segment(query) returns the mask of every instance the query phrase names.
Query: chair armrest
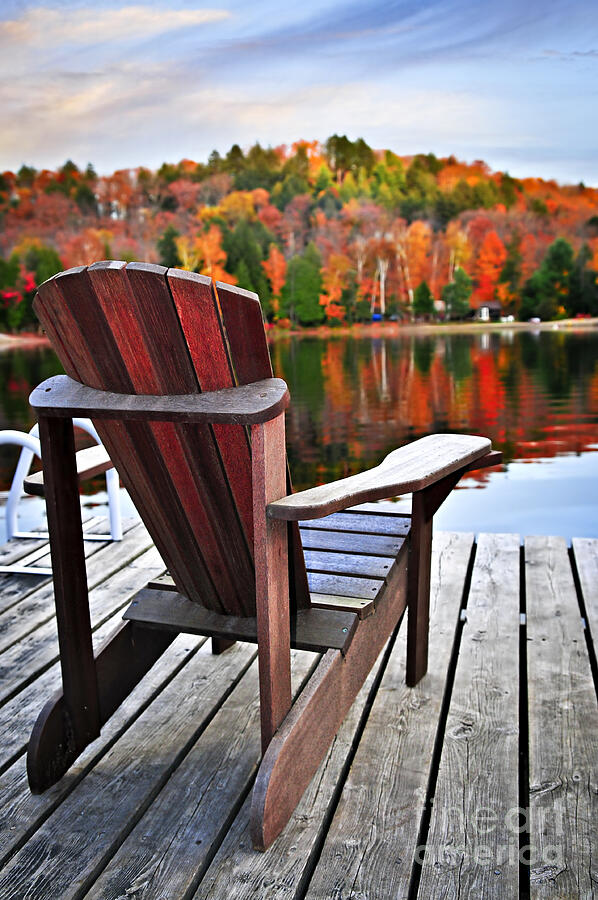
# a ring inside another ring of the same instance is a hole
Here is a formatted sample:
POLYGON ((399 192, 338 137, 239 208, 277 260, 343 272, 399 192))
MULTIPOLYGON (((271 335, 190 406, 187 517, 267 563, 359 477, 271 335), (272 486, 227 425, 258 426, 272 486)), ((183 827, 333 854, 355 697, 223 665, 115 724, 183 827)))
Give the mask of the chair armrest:
MULTIPOLYGON (((315 487, 286 497, 269 504, 266 511, 270 517, 292 521, 319 518, 360 503, 384 499, 401 494, 422 490, 458 470, 464 469, 491 451, 490 439, 475 436, 455 434, 436 434, 427 436, 402 447, 389 454, 380 465, 367 471, 328 484, 315 487)), ((492 465, 501 461, 494 455, 492 465)))
MULTIPOLYGON (((105 472, 114 466, 103 444, 94 446, 80 450, 75 455, 78 476, 80 481, 105 472)), ((29 475, 24 480, 23 486, 26 493, 44 497, 44 491, 43 470, 29 475)))
POLYGON ((70 417, 79 416, 97 419, 121 419, 191 423, 215 423, 248 425, 259 424, 275 418, 288 406, 290 397, 286 383, 276 377, 246 385, 209 392, 180 395, 130 395, 98 390, 85 386, 62 374, 46 380, 35 389, 30 396, 30 404, 39 412, 51 417, 70 417))

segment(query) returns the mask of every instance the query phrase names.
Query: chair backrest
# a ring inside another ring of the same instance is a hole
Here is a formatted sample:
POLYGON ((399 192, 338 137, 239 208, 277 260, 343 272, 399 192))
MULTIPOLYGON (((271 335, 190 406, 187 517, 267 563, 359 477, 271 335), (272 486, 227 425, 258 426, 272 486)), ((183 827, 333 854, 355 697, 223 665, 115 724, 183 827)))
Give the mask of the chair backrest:
MULTIPOLYGON (((161 395, 211 391, 273 376, 258 296, 194 273, 149 264, 108 261, 70 269, 51 278, 39 288, 34 308, 69 376, 90 387, 124 393, 161 395)), ((250 438, 243 426, 214 425, 209 426, 114 421, 94 423, 179 590, 192 600, 214 610, 237 615, 255 615, 250 438)), ((292 532, 293 583, 298 585, 299 605, 306 605, 306 579, 297 531, 292 532)))

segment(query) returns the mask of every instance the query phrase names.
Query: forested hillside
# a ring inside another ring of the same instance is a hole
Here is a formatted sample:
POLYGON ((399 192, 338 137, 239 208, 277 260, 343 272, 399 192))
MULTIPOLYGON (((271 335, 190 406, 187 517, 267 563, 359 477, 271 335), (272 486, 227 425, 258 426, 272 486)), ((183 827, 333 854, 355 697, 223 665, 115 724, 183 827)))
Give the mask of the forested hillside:
POLYGON ((567 186, 532 178, 518 180, 479 161, 469 164, 431 154, 403 157, 336 134, 323 143, 303 141, 267 150, 257 144, 245 152, 235 144, 224 157, 214 151, 207 162, 164 163, 156 173, 144 168, 122 170, 99 177, 91 165, 82 170, 69 160, 57 172, 27 167, 0 175, 0 331, 32 327, 31 303, 36 285, 58 270, 104 258, 153 261, 198 271, 258 292, 269 320, 282 326, 363 321, 386 316, 401 320, 463 318, 484 305, 495 315, 512 315, 521 319, 598 314, 598 190, 581 185, 567 186))

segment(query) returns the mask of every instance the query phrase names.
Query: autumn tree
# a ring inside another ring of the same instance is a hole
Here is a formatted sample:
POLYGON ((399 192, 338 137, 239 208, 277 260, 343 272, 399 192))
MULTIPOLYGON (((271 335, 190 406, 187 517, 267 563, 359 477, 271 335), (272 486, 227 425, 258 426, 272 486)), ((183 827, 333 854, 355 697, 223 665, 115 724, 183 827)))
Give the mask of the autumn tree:
POLYGON ((322 271, 322 292, 319 298, 320 303, 324 308, 327 320, 332 321, 339 321, 345 318, 346 310, 341 301, 346 282, 346 277, 351 265, 350 260, 344 254, 332 253, 322 271))
POLYGON ((507 252, 504 245, 496 231, 490 230, 484 236, 476 262, 475 269, 476 290, 474 295, 477 305, 487 304, 496 299, 496 290, 507 256, 507 252))
POLYGON ((267 259, 262 260, 261 264, 270 283, 271 289, 271 305, 274 321, 278 319, 282 291, 286 278, 287 264, 282 253, 275 244, 271 242, 267 259))
POLYGON ((220 229, 213 224, 207 231, 196 236, 194 243, 199 261, 199 272, 210 277, 216 281, 222 281, 235 284, 237 279, 224 269, 228 257, 222 246, 222 235, 220 229))

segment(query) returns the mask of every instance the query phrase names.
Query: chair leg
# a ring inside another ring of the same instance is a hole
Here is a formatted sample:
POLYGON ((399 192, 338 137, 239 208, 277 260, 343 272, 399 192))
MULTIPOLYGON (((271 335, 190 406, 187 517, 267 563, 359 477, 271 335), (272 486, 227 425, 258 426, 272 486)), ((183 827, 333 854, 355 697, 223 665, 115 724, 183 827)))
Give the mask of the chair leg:
POLYGON ((252 426, 252 472, 254 531, 255 539, 254 548, 256 579, 256 601, 262 752, 265 752, 275 732, 291 707, 289 577, 287 525, 284 521, 267 518, 266 512, 267 504, 285 495, 286 481, 284 415, 279 415, 275 420, 252 426))
MULTIPOLYGON (((96 668, 93 655, 85 560, 75 456, 73 425, 71 420, 40 416, 39 425, 43 464, 46 502, 53 570, 54 591, 63 686, 62 728, 55 723, 56 736, 63 732, 67 743, 56 747, 58 769, 62 767, 64 759, 78 753, 99 734, 100 720, 96 668)), ((39 785, 42 770, 54 769, 55 763, 32 752, 29 772, 32 789, 39 785)), ((34 731, 32 742, 36 744, 34 731)))
POLYGON ((27 769, 30 787, 34 793, 40 793, 58 781, 85 747, 99 735, 101 726, 175 638, 177 634, 142 628, 131 622, 123 622, 99 649, 94 657, 93 649, 72 420, 40 416, 40 427, 45 491, 53 568, 54 590, 63 688, 45 704, 34 726, 27 752, 27 769))
MULTIPOLYGON (((131 621, 122 621, 100 646, 94 657, 97 673, 100 726, 106 722, 177 636, 176 632, 143 627, 131 621)), ((28 747, 27 768, 31 791, 39 794, 48 788, 62 777, 86 745, 74 742, 64 693, 60 691, 46 703, 36 721, 28 747)))
POLYGON ((428 643, 432 532, 433 519, 426 507, 425 491, 413 493, 412 520, 409 550, 408 577, 408 617, 407 640, 406 682, 409 687, 414 687, 426 673, 428 662, 428 643))
POLYGON ((236 641, 221 637, 217 636, 213 636, 211 639, 211 643, 212 653, 215 655, 219 655, 224 652, 231 647, 235 645, 236 641))

